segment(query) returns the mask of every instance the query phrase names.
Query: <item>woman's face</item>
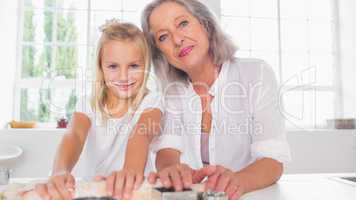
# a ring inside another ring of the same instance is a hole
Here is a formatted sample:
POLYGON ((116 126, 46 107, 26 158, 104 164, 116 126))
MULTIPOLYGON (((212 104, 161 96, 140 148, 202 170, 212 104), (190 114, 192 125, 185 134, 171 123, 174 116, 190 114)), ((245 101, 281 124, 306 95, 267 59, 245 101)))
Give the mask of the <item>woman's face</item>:
POLYGON ((102 48, 101 55, 101 65, 106 85, 107 85, 109 89, 109 93, 113 94, 117 97, 123 99, 130 98, 137 94, 143 83, 145 74, 144 69, 144 60, 142 52, 138 46, 134 42, 126 41, 109 41, 104 44, 102 48))
POLYGON ((188 73, 193 69, 202 65, 209 56, 209 43, 207 31, 201 23, 181 5, 173 2, 166 2, 155 8, 150 16, 149 21, 151 29, 154 35, 155 41, 157 46, 163 53, 168 60, 170 64, 174 65, 175 67, 188 73))

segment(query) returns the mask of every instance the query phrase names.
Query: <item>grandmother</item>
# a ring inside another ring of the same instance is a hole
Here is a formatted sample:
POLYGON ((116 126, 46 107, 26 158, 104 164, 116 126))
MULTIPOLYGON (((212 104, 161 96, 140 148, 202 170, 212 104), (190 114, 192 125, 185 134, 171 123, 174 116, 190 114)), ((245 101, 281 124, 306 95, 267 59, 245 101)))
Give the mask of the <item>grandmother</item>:
POLYGON ((156 161, 157 173, 152 173, 149 177, 149 181, 154 182, 159 178, 165 187, 173 187, 179 191, 205 179, 206 189, 227 193, 230 199, 238 199, 242 194, 271 185, 279 179, 283 172, 283 164, 290 160, 290 153, 284 130, 284 122, 279 111, 279 100, 277 80, 270 66, 262 60, 250 58, 235 58, 236 48, 233 43, 223 32, 217 21, 207 7, 197 0, 155 0, 146 6, 142 16, 142 28, 148 40, 152 53, 154 69, 160 81, 165 97, 166 108, 164 126, 161 136, 155 141, 156 161))

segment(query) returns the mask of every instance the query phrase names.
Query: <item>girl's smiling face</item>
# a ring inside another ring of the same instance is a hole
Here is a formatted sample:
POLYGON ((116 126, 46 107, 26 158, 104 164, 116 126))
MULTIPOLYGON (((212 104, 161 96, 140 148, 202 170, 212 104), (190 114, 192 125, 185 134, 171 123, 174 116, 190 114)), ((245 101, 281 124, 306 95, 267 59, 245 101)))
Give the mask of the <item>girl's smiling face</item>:
POLYGON ((151 30, 154 35, 156 45, 162 52, 171 64, 180 69, 186 72, 190 71, 195 67, 201 66, 209 57, 209 43, 208 34, 204 26, 190 13, 182 6, 173 2, 167 2, 154 9, 149 19, 151 30))
POLYGON ((102 48, 101 53, 101 65, 104 77, 105 83, 109 89, 109 93, 113 94, 118 98, 122 98, 126 99, 134 97, 138 92, 142 85, 144 81, 145 71, 145 63, 142 51, 135 42, 127 41, 120 41, 112 40, 105 43, 102 48))

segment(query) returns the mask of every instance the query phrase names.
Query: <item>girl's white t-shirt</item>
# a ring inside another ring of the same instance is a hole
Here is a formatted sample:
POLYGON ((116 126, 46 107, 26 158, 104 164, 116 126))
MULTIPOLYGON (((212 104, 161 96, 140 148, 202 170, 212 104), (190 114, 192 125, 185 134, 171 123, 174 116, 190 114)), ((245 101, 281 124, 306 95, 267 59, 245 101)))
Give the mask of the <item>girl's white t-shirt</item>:
MULTIPOLYGON (((121 170, 124 164, 126 152, 126 147, 132 131, 144 110, 149 109, 158 108, 162 113, 164 112, 161 94, 154 92, 149 92, 144 98, 134 114, 127 114, 120 119, 115 118, 109 119, 106 126, 103 126, 100 120, 98 113, 93 113, 88 106, 84 106, 86 111, 84 111, 91 121, 91 126, 83 149, 79 159, 73 171, 73 173, 76 177, 91 178, 97 175, 102 175, 107 176, 113 171, 121 170)), ((150 150, 149 153, 145 170, 145 174, 155 170, 154 166, 155 154, 150 150)))

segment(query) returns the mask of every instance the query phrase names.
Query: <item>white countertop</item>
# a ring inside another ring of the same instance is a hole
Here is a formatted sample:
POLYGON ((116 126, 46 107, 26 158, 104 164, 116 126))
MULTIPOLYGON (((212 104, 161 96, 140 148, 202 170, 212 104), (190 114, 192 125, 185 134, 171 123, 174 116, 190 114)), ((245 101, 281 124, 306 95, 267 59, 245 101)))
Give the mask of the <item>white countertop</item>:
MULTIPOLYGON (((278 183, 264 189, 255 191, 244 195, 240 200, 356 200, 356 184, 345 183, 335 178, 340 177, 347 176, 345 177, 356 176, 356 173, 348 174, 305 174, 283 175, 281 179, 278 182, 278 183)), ((11 182, 15 183, 17 182, 22 183, 35 180, 33 179, 26 179, 16 178, 11 180, 11 182)))
POLYGON ((278 183, 267 188, 249 193, 244 195, 240 200, 356 200, 356 184, 350 184, 337 179, 337 177, 346 176, 356 176, 356 172, 355 174, 306 174, 284 175, 278 182, 278 183))

